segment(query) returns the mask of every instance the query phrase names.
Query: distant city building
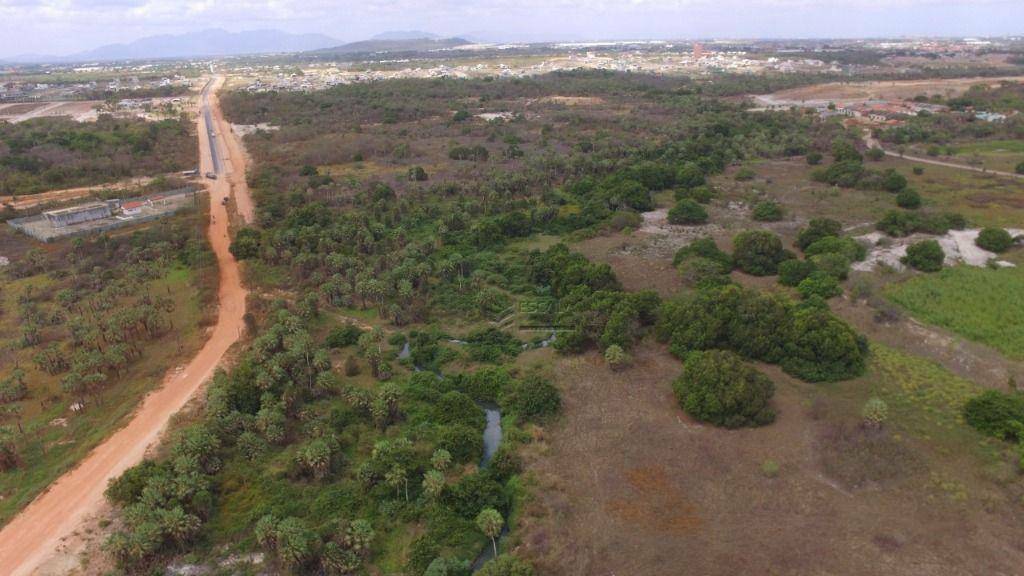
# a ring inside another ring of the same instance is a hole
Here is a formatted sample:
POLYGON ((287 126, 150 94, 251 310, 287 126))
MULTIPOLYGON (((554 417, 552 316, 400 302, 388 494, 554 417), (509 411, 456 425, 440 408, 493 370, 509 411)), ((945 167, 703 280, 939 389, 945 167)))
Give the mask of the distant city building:
POLYGON ((698 60, 704 57, 705 55, 704 49, 701 43, 695 42, 693 45, 693 59, 698 60))

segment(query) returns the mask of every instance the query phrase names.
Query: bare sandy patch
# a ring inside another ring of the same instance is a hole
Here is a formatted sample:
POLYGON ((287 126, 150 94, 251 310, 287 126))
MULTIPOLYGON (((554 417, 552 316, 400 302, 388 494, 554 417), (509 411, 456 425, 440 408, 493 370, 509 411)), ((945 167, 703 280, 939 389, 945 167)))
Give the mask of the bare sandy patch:
MULTIPOLYGON (((983 249, 977 246, 975 242, 981 229, 968 229, 966 230, 952 230, 942 236, 934 236, 922 234, 916 234, 903 238, 891 238, 880 232, 874 232, 856 237, 857 240, 869 246, 869 252, 865 260, 853 264, 852 269, 860 271, 872 271, 880 264, 899 270, 905 269, 901 259, 906 255, 907 247, 922 240, 933 239, 938 241, 945 255, 945 265, 950 266, 961 264, 980 267, 986 265, 993 259, 998 266, 1013 267, 1013 263, 998 259, 998 254, 983 249)), ((1014 237, 1024 234, 1024 230, 1016 229, 1006 229, 1014 237)))

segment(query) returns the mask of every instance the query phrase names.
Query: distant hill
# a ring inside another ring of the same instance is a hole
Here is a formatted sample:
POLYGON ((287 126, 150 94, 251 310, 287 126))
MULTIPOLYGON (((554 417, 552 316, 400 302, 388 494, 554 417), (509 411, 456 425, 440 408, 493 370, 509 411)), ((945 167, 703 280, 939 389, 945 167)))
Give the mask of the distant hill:
POLYGON ((396 40, 414 40, 427 39, 436 40, 442 38, 439 35, 427 32, 416 30, 409 30, 405 31, 386 31, 371 37, 370 40, 383 40, 387 41, 396 40))
POLYGON ((162 35, 146 37, 124 44, 112 44, 60 58, 63 62, 177 58, 273 53, 302 52, 337 45, 339 40, 320 34, 293 34, 277 30, 259 30, 239 32, 230 32, 220 29, 209 29, 200 31, 175 35, 162 35))
POLYGON ((413 39, 374 39, 354 42, 313 51, 315 54, 324 55, 339 54, 352 54, 386 52, 419 52, 453 47, 472 43, 462 38, 415 38, 413 39))

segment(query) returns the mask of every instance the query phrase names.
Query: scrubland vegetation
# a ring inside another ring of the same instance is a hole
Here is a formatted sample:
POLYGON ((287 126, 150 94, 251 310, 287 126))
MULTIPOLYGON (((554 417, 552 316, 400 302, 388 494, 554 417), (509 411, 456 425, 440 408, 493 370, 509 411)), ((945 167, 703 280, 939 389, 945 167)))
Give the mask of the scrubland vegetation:
POLYGON ((216 268, 201 229, 202 214, 196 210, 126 235, 72 240, 47 249, 32 248, 2 272, 6 275, 0 293, 0 391, 2 461, 0 518, 9 518, 62 473, 77 462, 129 415, 145 392, 161 382, 166 372, 196 349, 202 340, 202 329, 212 318, 211 304, 216 295, 216 268))
MULTIPOLYGON (((1005 532, 1020 502, 1021 482, 1007 470, 1019 409, 1016 392, 993 397, 940 364, 869 341, 863 334, 899 315, 873 312, 884 300, 861 293, 853 267, 867 252, 850 228, 878 229, 893 237, 965 227, 969 222, 920 189, 921 210, 904 200, 925 177, 890 159, 866 160, 856 132, 798 111, 752 113, 716 96, 758 80, 702 86, 688 80, 602 73, 563 73, 520 80, 408 80, 344 86, 311 93, 228 93, 221 98, 232 123, 276 125, 245 139, 254 162, 248 178, 258 206, 257 225, 237 231, 231 248, 253 289, 248 350, 211 384, 203 413, 178 429, 163 453, 125 473, 106 492, 120 518, 105 547, 125 573, 146 573, 172 561, 206 564, 263 553, 262 571, 299 574, 520 575, 609 570, 640 574, 664 572, 666 559, 684 552, 702 570, 743 571, 737 562, 841 573, 844 566, 897 565, 896 574, 925 557, 958 563, 923 541, 949 543, 951 534, 926 532, 926 517, 959 526, 946 501, 969 502, 971 525, 1005 532), (658 217, 669 231, 664 245, 650 240, 658 217), (779 165, 799 175, 779 186, 772 171, 779 165), (492 455, 493 439, 495 410, 500 412, 501 444, 492 455), (815 517, 815 533, 787 528, 815 517), (835 200, 840 208, 826 215, 810 212, 835 200), (563 96, 588 97, 587 105, 567 104, 563 96), (908 561, 890 555, 905 544, 908 561), (880 514, 899 527, 881 527, 880 514), (718 525, 737 537, 721 539, 718 525), (807 508, 830 510, 821 519, 807 508)), ((1019 357, 1005 305, 1017 271, 958 267, 932 273, 882 273, 883 294, 920 318, 1019 357)), ((956 532, 975 556, 991 544, 956 532)), ((907 256, 927 270, 930 245, 907 256)), ((20 394, 16 381, 0 392, 20 394)))
POLYGON ((193 123, 187 118, 154 122, 120 119, 102 115, 95 123, 81 123, 62 118, 40 118, 17 124, 0 123, 0 196, 28 195, 49 190, 100 184, 134 176, 154 176, 161 173, 191 169, 196 166, 197 142, 193 123))

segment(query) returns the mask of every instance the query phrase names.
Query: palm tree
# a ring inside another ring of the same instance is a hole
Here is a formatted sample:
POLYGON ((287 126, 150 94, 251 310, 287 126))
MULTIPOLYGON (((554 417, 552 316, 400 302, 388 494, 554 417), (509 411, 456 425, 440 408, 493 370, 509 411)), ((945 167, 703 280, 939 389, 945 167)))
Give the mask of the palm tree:
POLYGON ((431 463, 433 467, 439 471, 445 471, 451 463, 452 459, 450 452, 442 448, 435 450, 431 458, 431 463))
POLYGON ((385 475, 385 480, 388 485, 394 487, 396 490, 396 497, 401 495, 401 488, 404 483, 406 490, 405 495, 408 502, 408 488, 406 471, 398 464, 394 464, 390 470, 385 475))
POLYGON ((424 474, 423 485, 424 491, 429 498, 436 499, 441 493, 445 486, 445 478, 443 474, 436 470, 429 470, 424 474))
POLYGON ((476 518, 476 525, 485 535, 491 539, 495 558, 498 556, 496 545, 496 538, 500 535, 504 525, 504 521, 500 513, 496 510, 492 508, 488 508, 481 511, 476 518))

